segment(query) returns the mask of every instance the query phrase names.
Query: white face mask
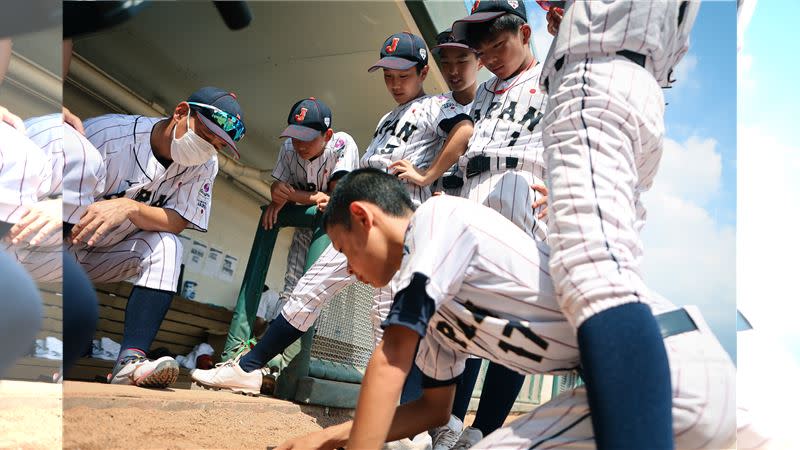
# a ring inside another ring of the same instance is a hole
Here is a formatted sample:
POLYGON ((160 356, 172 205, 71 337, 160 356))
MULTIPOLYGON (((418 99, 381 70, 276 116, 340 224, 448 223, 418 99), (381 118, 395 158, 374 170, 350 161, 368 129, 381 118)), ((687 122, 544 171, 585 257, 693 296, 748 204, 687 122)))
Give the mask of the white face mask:
POLYGON ((179 139, 175 139, 177 124, 173 130, 173 134, 170 149, 170 153, 173 161, 182 166, 198 166, 203 164, 210 160, 216 151, 215 147, 210 143, 204 140, 191 129, 189 125, 189 119, 187 116, 187 132, 179 139))

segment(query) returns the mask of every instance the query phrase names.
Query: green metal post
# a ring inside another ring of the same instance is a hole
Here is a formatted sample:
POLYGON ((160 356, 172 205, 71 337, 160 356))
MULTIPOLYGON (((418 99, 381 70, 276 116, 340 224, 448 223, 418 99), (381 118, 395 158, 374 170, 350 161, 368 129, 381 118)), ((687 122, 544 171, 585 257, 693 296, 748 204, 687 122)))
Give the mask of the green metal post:
MULTIPOLYGON (((252 334, 252 329, 277 236, 281 227, 288 226, 315 228, 316 220, 316 206, 287 205, 281 210, 275 227, 268 231, 261 226, 261 214, 258 223, 250 254, 226 341, 222 361, 232 358, 234 349, 242 342, 249 340, 252 334)), ((262 215, 266 205, 261 207, 262 215)))

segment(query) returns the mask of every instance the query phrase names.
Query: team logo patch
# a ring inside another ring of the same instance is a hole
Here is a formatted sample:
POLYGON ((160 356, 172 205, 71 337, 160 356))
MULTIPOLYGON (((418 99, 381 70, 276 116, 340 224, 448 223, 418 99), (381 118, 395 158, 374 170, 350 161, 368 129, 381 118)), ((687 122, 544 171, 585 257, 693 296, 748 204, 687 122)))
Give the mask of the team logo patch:
POLYGON ((427 53, 426 49, 422 48, 419 51, 420 57, 423 59, 425 59, 427 55, 427 53))
POLYGON ((476 0, 473 5, 471 10, 471 14, 474 13, 475 13, 479 6, 480 2, 480 0, 476 0))
POLYGON ((396 49, 398 42, 399 42, 399 38, 395 37, 396 38, 393 38, 390 44, 386 46, 385 51, 389 54, 394 53, 396 49))
POLYGON ((323 122, 324 122, 326 126, 330 127, 330 121, 331 121, 329 117, 325 117, 323 120, 323 122))
POLYGON ((301 108, 300 113, 295 115, 294 117, 297 122, 303 122, 305 118, 307 112, 307 108, 301 108))
POLYGON ((343 138, 338 138, 334 145, 334 149, 338 150, 339 149, 343 148, 345 144, 345 142, 343 138))
POLYGON ((512 8, 516 9, 520 6, 519 5, 518 1, 514 0, 508 0, 508 3, 512 8))

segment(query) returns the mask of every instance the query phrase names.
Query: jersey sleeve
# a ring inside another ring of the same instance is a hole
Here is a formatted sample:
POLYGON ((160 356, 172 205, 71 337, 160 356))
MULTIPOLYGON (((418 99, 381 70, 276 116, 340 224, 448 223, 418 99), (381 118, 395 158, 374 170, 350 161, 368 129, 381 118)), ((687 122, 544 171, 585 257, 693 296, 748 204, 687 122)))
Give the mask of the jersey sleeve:
POLYGON ((359 166, 359 157, 358 148, 353 138, 348 133, 336 133, 338 134, 333 138, 337 140, 334 144, 334 150, 336 159, 336 163, 331 174, 341 171, 351 171, 357 169, 359 166))
POLYGON ((279 181, 291 184, 293 180, 290 168, 293 150, 289 148, 290 146, 290 139, 286 139, 282 145, 275 167, 272 173, 273 178, 279 181))
POLYGON ((93 145, 82 135, 67 124, 63 124, 64 175, 63 180, 63 221, 70 223, 77 223, 87 207, 93 203, 104 192, 106 173, 101 155, 93 145))
POLYGON ((188 228, 194 229, 203 232, 207 231, 212 199, 212 192, 214 180, 218 171, 218 161, 216 157, 199 167, 190 178, 181 182, 175 195, 172 195, 163 208, 174 210, 189 222, 188 228))
POLYGON ((445 139, 455 125, 464 120, 471 120, 469 114, 465 111, 463 106, 459 105, 455 100, 445 96, 436 96, 431 99, 429 114, 432 126, 435 127, 436 134, 445 139))
POLYGON ((435 197, 418 209, 407 231, 404 246, 405 254, 400 269, 391 282, 393 292, 397 292, 387 318, 382 326, 400 325, 411 329, 424 338, 431 318, 440 305, 449 300, 460 290, 468 267, 477 248, 477 243, 467 227, 454 220, 452 211, 457 205, 435 197))
POLYGON ((62 113, 32 118, 25 121, 26 133, 29 139, 42 149, 48 161, 48 171, 43 174, 44 178, 38 190, 38 199, 53 198, 61 196, 62 192, 63 169, 64 165, 62 113))
POLYGON ((28 211, 28 207, 38 201, 38 191, 40 186, 50 181, 45 181, 47 175, 50 171, 49 163, 42 149, 35 144, 22 133, 4 122, 0 121, 0 222, 15 223, 28 211))

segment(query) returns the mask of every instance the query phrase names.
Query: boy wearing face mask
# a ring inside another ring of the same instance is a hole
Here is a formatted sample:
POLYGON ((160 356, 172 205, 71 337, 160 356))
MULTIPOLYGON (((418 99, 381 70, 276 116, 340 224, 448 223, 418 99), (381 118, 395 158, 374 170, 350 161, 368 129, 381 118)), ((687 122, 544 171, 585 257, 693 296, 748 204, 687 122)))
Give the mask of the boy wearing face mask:
POLYGON ((120 353, 109 381, 116 384, 130 384, 149 387, 167 387, 178 378, 178 365, 170 356, 151 361, 145 357, 176 292, 183 248, 177 235, 187 228, 205 232, 208 224, 214 179, 218 171, 217 151, 224 151, 237 160, 239 156, 235 146, 245 132, 240 106, 234 94, 215 87, 203 87, 176 106, 171 116, 165 118, 112 114, 86 120, 84 124, 86 138, 96 147, 102 156, 106 171, 106 183, 102 193, 85 211, 78 222, 68 232, 69 251, 74 255, 93 282, 113 282, 136 278, 126 308, 124 330, 120 353))

